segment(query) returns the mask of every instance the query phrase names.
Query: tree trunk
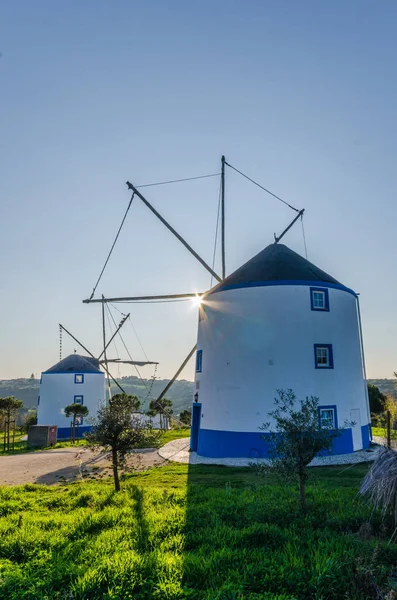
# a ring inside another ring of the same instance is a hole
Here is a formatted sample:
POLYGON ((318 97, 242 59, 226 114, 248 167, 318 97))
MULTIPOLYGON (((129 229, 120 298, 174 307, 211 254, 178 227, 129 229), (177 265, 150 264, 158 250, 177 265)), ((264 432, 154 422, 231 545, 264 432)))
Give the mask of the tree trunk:
POLYGON ((118 470, 118 462, 117 451, 114 449, 112 449, 112 461, 113 471, 115 490, 116 492, 120 491, 120 486, 118 470))
POLYGON ((306 492, 305 487, 304 474, 303 473, 299 473, 299 479, 300 497, 301 507, 303 511, 305 511, 307 506, 306 503, 306 492))

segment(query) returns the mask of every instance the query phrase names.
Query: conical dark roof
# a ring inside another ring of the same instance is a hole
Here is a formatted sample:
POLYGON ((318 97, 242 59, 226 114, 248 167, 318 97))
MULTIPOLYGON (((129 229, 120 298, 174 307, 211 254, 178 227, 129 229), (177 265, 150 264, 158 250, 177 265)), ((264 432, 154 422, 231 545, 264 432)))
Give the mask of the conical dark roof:
POLYGON ((53 373, 101 373, 98 359, 92 357, 75 354, 71 354, 44 372, 44 374, 53 373))
POLYGON ((319 268, 283 244, 274 243, 268 246, 213 288, 210 293, 236 287, 254 286, 276 281, 291 282, 295 282, 330 283, 336 285, 341 285, 336 279, 319 268))

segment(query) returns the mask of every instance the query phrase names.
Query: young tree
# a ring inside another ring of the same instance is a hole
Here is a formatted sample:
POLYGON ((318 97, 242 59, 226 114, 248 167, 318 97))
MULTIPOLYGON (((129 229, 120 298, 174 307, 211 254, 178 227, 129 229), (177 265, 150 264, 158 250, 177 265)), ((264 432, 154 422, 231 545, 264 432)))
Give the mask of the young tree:
POLYGON ((184 425, 188 425, 189 426, 191 425, 192 415, 192 409, 190 408, 180 412, 179 419, 184 425))
POLYGON ((26 433, 30 432, 29 431, 29 427, 32 425, 36 425, 37 423, 37 411, 35 410, 29 410, 25 415, 23 418, 22 426, 22 430, 26 433))
POLYGON ((79 419, 84 417, 88 415, 89 411, 88 407, 78 403, 72 403, 74 404, 67 405, 64 409, 64 413, 67 418, 73 417, 72 425, 71 430, 71 439, 74 443, 75 439, 75 428, 79 421, 79 419))
POLYGON ((10 449, 10 426, 12 419, 14 422, 14 432, 15 430, 15 420, 18 412, 24 405, 23 401, 15 398, 13 395, 8 397, 0 398, 0 414, 3 418, 4 430, 4 449, 10 449))
POLYGON ((334 428, 332 423, 320 425, 318 408, 320 399, 312 396, 298 402, 292 389, 287 390, 277 390, 278 396, 275 400, 275 409, 268 414, 272 417, 275 423, 275 428, 271 431, 269 423, 262 424, 261 430, 266 431, 267 435, 263 436, 270 445, 269 452, 270 464, 259 468, 264 472, 273 472, 289 481, 298 480, 299 486, 301 509, 306 510, 306 486, 308 478, 308 465, 320 451, 331 451, 334 439, 340 435, 342 429, 334 428))
POLYGON ((135 395, 130 395, 122 393, 120 393, 112 396, 112 400, 118 402, 119 400, 128 402, 129 404, 132 408, 132 412, 138 412, 141 406, 141 402, 139 398, 135 395))
POLYGON ((372 384, 368 383, 368 391, 370 410, 371 414, 378 414, 382 413, 386 410, 385 408, 386 396, 382 393, 380 391, 378 387, 372 384))
POLYGON ((119 468, 124 466, 127 453, 133 449, 144 446, 157 445, 159 435, 154 431, 138 417, 134 414, 136 405, 133 397, 124 394, 120 394, 113 397, 109 402, 109 406, 104 406, 98 411, 97 415, 92 421, 93 427, 92 431, 86 434, 86 438, 91 445, 101 447, 105 453, 111 451, 112 455, 112 462, 115 490, 120 491, 119 468))
POLYGON ((150 416, 160 415, 160 427, 163 431, 166 427, 166 423, 170 418, 173 413, 172 406, 172 400, 164 398, 160 400, 151 400, 149 404, 149 409, 147 413, 150 416))

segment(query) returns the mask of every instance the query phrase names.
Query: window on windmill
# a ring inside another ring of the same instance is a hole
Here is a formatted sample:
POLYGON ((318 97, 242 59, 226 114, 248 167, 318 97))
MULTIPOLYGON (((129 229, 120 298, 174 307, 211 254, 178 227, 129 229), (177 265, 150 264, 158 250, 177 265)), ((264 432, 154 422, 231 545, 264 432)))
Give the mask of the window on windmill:
POLYGON ((74 398, 74 403, 79 404, 83 404, 83 396, 81 395, 75 395, 74 398))
POLYGON ((333 362, 332 345, 323 345, 315 344, 314 348, 315 352, 315 364, 316 368, 333 368, 333 362))
POLYGON ((313 293, 313 304, 315 308, 317 308, 321 309, 325 307, 325 296, 324 292, 316 291, 314 292, 313 293))
POLYGON ((320 423, 320 427, 324 429, 331 429, 335 428, 335 412, 333 408, 320 408, 319 411, 320 423))
POLYGON ((74 377, 75 384, 80 384, 84 383, 84 374, 75 374, 75 379, 74 377))
POLYGON ((196 371, 197 373, 201 373, 202 371, 202 350, 198 350, 197 352, 196 359, 196 371))
POLYGON ((329 311, 329 298, 327 289, 323 289, 311 288, 311 306, 312 310, 329 311))

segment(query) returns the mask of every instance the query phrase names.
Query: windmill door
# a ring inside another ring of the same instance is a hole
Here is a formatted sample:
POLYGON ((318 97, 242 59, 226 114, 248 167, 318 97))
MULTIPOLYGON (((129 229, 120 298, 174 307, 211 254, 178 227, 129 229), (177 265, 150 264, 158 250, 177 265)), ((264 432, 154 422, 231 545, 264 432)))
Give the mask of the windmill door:
POLYGON ((362 439, 361 426, 360 409, 350 409, 350 420, 352 423, 351 428, 352 426, 353 447, 353 451, 360 450, 362 449, 362 439))
POLYGON ((193 451, 197 451, 200 426, 201 416, 201 403, 193 403, 192 416, 191 434, 190 445, 190 449, 193 451))

